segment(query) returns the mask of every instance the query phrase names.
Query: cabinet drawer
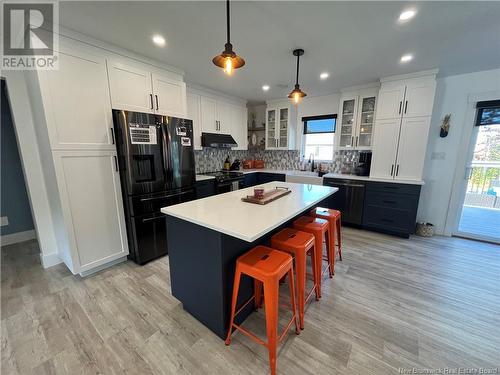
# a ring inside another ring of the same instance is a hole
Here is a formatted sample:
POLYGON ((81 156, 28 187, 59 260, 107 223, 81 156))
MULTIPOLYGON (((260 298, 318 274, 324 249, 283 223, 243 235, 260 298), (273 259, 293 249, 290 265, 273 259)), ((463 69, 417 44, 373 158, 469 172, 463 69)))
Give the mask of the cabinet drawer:
POLYGON ((381 207, 368 204, 365 207, 363 218, 363 225, 369 227, 387 230, 393 232, 399 232, 409 234, 414 232, 416 213, 411 211, 381 207))
POLYGON ((367 191, 381 192, 385 192, 395 194, 400 194, 419 195, 421 187, 420 185, 400 184, 395 183, 373 182, 367 182, 366 187, 367 191))
POLYGON ((365 198, 366 205, 376 206, 380 207, 389 208, 393 208, 412 211, 416 211, 418 206, 418 195, 413 195, 390 193, 386 192, 374 191, 367 191, 365 198))

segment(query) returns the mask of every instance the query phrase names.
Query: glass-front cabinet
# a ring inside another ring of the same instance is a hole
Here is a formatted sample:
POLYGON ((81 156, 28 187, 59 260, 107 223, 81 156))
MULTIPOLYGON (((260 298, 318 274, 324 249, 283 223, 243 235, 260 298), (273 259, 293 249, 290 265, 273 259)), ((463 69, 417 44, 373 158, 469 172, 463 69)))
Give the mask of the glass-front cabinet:
POLYGON ((270 149, 275 148, 277 147, 276 128, 276 118, 277 110, 275 109, 269 109, 267 110, 266 121, 266 149, 270 149))
POLYGON ((290 107, 279 106, 277 107, 268 107, 266 113, 266 149, 281 149, 285 150, 290 149, 291 145, 290 138, 291 131, 290 130, 290 107))
POLYGON ((358 93, 352 93, 342 96, 340 106, 341 111, 338 131, 339 149, 344 150, 370 150, 372 146, 372 139, 374 122, 376 99, 376 91, 370 89, 370 91, 358 93))

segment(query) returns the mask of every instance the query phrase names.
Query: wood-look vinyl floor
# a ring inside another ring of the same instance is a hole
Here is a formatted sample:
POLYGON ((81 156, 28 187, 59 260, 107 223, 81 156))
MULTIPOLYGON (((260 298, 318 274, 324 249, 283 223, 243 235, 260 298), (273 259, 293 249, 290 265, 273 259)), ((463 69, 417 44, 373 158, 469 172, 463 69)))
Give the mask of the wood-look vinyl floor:
MULTIPOLYGON (((459 239, 436 237, 429 239, 415 237, 407 240, 344 227, 344 261, 336 263, 336 274, 333 280, 325 280, 322 301, 310 303, 306 311, 305 330, 298 336, 291 332, 279 350, 278 372, 282 374, 398 374, 400 368, 498 368, 500 364, 500 246, 459 239)), ((268 374, 267 350, 240 334, 235 334, 231 346, 226 347, 220 339, 182 309, 179 302, 170 295, 168 257, 140 267, 129 261, 85 279, 73 275, 61 264, 45 271, 40 265, 37 242, 33 241, 1 248, 1 369, 3 374, 268 374)), ((263 312, 258 312, 249 318, 244 325, 264 335, 263 312)), ((281 293, 287 298, 286 284, 281 293)), ((288 316, 283 310, 282 323, 288 316)))

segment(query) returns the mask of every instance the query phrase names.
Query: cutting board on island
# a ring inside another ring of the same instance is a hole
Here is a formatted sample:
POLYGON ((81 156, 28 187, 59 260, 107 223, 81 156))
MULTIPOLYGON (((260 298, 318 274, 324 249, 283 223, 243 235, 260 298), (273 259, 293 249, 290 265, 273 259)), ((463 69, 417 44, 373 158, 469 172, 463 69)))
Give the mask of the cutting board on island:
POLYGON ((263 198, 258 198, 254 196, 248 196, 241 198, 242 201, 261 205, 265 205, 273 201, 278 199, 291 193, 291 189, 284 187, 276 187, 275 189, 266 191, 262 197, 263 198))

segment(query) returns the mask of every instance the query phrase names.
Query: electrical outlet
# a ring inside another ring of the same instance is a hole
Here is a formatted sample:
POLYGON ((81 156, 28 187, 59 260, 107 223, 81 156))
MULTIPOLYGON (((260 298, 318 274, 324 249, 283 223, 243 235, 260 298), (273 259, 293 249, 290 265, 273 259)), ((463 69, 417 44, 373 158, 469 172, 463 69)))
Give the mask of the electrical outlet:
POLYGON ((444 152, 433 152, 431 155, 431 160, 445 160, 446 153, 444 152))
POLYGON ((5 226, 9 225, 9 221, 7 216, 2 216, 4 217, 0 217, 0 226, 5 226))

